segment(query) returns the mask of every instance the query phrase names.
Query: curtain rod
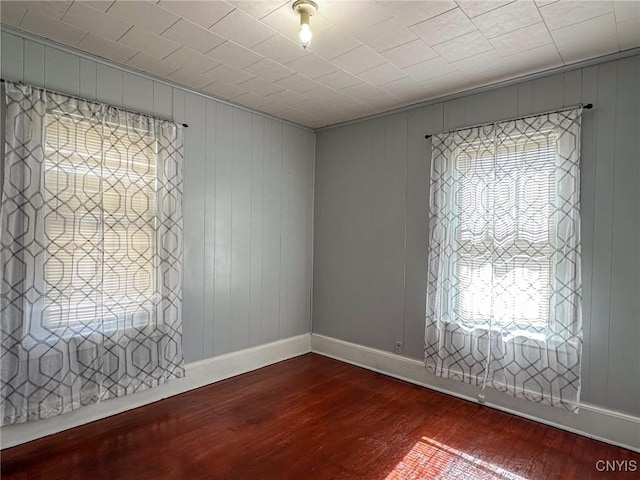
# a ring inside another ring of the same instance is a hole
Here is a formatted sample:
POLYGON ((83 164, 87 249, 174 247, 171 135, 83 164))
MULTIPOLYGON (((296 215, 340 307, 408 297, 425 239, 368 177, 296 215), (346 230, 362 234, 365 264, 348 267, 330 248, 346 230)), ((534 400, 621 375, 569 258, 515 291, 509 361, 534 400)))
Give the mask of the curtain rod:
MULTIPOLYGON (((90 100, 85 99, 80 97, 57 91, 44 88, 44 90, 57 94, 63 95, 69 97, 75 98, 96 103, 96 101, 90 100)), ((155 117, 151 115, 146 115, 157 119, 174 123, 176 123, 172 120, 170 120, 159 117, 155 117)), ((132 112, 125 109, 120 109, 131 113, 145 115, 139 112, 132 112)), ((183 123, 181 124, 184 128, 188 128, 188 124, 183 123)), ((6 82, 4 78, 0 78, 0 83, 4 83, 6 82)), ((15 82, 23 85, 27 85, 21 81, 19 82, 15 82)), ((40 86, 35 88, 41 88, 40 86)), ((120 108, 119 106, 114 108, 120 108)), ((103 103, 105 102, 100 102, 103 103)))
MULTIPOLYGON (((524 116, 519 116, 493 122, 485 123, 478 124, 469 126, 465 126, 458 129, 451 130, 440 132, 441 133, 447 133, 452 132, 458 130, 468 129, 482 126, 486 125, 490 125, 493 123, 498 123, 528 118, 536 116, 544 115, 548 114, 557 113, 581 107, 584 109, 593 109, 593 103, 583 104, 581 103, 575 106, 563 108, 558 110, 552 110, 524 116)), ((434 135, 432 134, 425 135, 425 140, 430 138, 434 135)))

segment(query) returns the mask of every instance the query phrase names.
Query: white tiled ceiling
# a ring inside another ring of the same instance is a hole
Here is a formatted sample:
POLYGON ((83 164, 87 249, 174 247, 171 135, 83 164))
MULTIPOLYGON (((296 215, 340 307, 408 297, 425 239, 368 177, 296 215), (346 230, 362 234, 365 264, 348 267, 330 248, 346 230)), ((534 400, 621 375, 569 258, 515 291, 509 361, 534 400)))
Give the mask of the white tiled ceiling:
POLYGON ((314 36, 310 49, 304 50, 297 41, 298 19, 290 7, 294 0, 220 1, 1 1, 0 22, 156 76, 162 77, 223 99, 314 128, 341 122, 443 95, 640 46, 640 0, 615 1, 533 0, 430 1, 316 0, 320 11, 310 20, 314 36))

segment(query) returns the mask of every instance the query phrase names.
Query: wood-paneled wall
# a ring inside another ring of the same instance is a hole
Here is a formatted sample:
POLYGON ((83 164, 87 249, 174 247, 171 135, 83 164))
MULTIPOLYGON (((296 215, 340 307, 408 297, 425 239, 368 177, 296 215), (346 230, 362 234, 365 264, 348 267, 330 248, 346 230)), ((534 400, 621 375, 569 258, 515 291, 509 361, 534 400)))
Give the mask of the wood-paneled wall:
POLYGON ((640 413, 640 135, 640 56, 636 56, 545 77, 375 119, 317 132, 315 214, 313 332, 393 352, 395 340, 404 341, 404 355, 417 358, 423 357, 426 279, 428 195, 431 145, 424 134, 591 102, 596 108, 584 112, 582 140, 582 259, 584 340, 582 378, 582 399, 593 404, 636 414, 640 413))
POLYGON ((314 136, 313 132, 131 73, 7 32, 1 32, 2 78, 19 81, 169 119, 189 125, 184 134, 184 243, 185 249, 183 323, 185 361, 190 362, 305 333, 310 329, 314 136))

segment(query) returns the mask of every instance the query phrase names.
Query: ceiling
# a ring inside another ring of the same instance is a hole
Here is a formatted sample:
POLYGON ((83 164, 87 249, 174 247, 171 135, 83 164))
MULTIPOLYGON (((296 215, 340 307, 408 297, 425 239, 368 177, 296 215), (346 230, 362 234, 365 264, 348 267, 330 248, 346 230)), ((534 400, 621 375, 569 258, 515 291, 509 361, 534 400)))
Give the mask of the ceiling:
POLYGON ((320 11, 310 20, 314 35, 310 48, 304 51, 298 40, 299 19, 291 8, 292 0, 240 1, 1 1, 0 19, 3 23, 196 90, 312 128, 325 126, 464 90, 640 46, 640 1, 568 1, 564 0, 476 1, 317 1, 320 11))

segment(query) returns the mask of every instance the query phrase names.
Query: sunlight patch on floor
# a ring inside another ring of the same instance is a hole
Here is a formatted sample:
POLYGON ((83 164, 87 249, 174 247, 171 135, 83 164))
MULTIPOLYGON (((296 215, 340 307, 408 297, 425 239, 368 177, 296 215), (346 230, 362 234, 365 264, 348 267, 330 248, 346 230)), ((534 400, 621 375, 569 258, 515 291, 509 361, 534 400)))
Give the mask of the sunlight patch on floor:
POLYGON ((526 478, 516 474, 466 453, 426 437, 422 437, 421 441, 417 442, 389 474, 385 480, 430 479, 440 479, 485 480, 493 479, 508 480, 527 480, 526 478))

